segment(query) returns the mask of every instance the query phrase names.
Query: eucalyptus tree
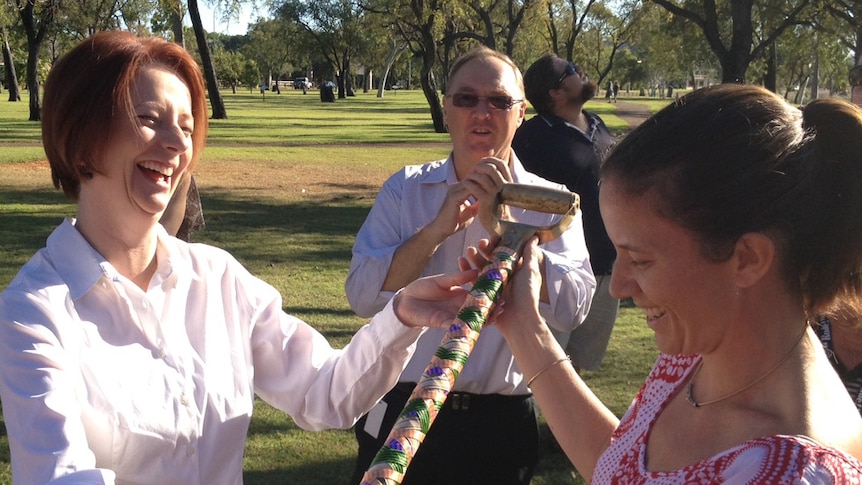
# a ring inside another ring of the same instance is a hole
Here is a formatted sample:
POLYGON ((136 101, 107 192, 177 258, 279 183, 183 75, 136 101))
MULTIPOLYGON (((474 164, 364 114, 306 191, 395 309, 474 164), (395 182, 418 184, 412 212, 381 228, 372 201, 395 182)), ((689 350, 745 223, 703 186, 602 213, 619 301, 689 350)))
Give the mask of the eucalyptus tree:
POLYGON ((780 82, 776 83, 780 93, 793 102, 800 104, 817 97, 822 88, 828 90, 829 94, 847 93, 849 85, 847 73, 854 61, 851 53, 841 38, 846 33, 841 31, 841 24, 838 20, 827 15, 820 19, 818 30, 812 34, 809 28, 796 27, 790 35, 783 35, 776 44, 776 58, 777 74, 780 82))
MULTIPOLYGON (((245 70, 248 59, 240 52, 232 52, 224 50, 220 50, 213 55, 214 65, 218 78, 223 82, 229 85, 233 94, 236 94, 237 88, 244 78, 245 70)), ((259 70, 252 82, 252 87, 255 86, 260 79, 259 70)))
POLYGON ((400 39, 407 44, 407 48, 413 56, 421 61, 419 80, 423 93, 429 106, 435 132, 443 133, 447 132, 444 122, 441 101, 434 72, 437 61, 439 41, 444 30, 445 18, 443 10, 449 6, 452 0, 429 0, 423 1, 401 0, 361 0, 360 5, 367 11, 383 16, 400 39))
POLYGON ((292 68, 290 61, 292 57, 292 52, 296 47, 292 41, 300 33, 295 23, 278 19, 262 19, 250 25, 246 35, 247 39, 241 50, 246 58, 253 59, 267 81, 273 77, 282 78, 290 75, 292 68))
POLYGON ((593 6, 599 0, 548 0, 545 5, 546 9, 546 22, 545 27, 547 31, 551 49, 555 54, 573 62, 575 48, 577 39, 585 27, 585 21, 593 6))
POLYGON ((6 24, 0 27, 0 35, 2 35, 2 57, 4 64, 4 74, 5 84, 9 94, 8 101, 13 102, 17 102, 21 100, 20 91, 13 55, 9 44, 6 24))
POLYGON ((201 20, 200 13, 197 0, 188 0, 188 10, 196 40, 211 106, 213 111, 212 116, 213 119, 227 119, 227 114, 223 99, 220 93, 214 65, 207 40, 206 33, 201 20))
POLYGON ((41 48, 47 33, 52 26, 58 13, 63 5, 63 0, 15 0, 15 5, 21 18, 21 22, 26 34, 28 55, 26 71, 26 77, 27 87, 30 93, 29 100, 29 121, 41 121, 40 81, 38 77, 41 48))
POLYGON ((824 5, 825 9, 834 17, 840 21, 846 28, 838 30, 836 33, 841 34, 843 31, 842 43, 852 50, 854 54, 854 65, 862 65, 862 3, 858 0, 825 0, 824 5))
POLYGON ((352 63, 354 55, 361 52, 371 41, 365 34, 365 12, 360 5, 351 0, 322 0, 311 2, 300 0, 286 0, 276 9, 277 15, 300 26, 315 40, 322 54, 330 64, 335 72, 338 89, 338 97, 341 99, 354 94, 352 82, 352 63))
POLYGON ((14 26, 17 17, 7 8, 2 8, 0 11, 0 41, 2 41, 2 58, 4 65, 4 79, 6 87, 9 93, 8 101, 13 102, 17 102, 21 100, 20 92, 12 48, 9 43, 8 30, 14 26))
POLYGON ((387 36, 387 44, 380 43, 381 47, 385 45, 387 50, 381 72, 380 80, 378 86, 376 96, 379 98, 384 97, 385 89, 388 82, 388 78, 392 68, 396 61, 407 49, 407 43, 392 36, 387 36))
POLYGON ((615 62, 614 76, 638 89, 648 89, 654 95, 659 86, 672 86, 677 87, 706 85, 718 80, 717 74, 720 70, 708 45, 692 23, 676 18, 666 10, 650 3, 643 3, 643 13, 638 17, 637 26, 629 42, 625 47, 619 63, 615 62))
POLYGON ((765 53, 776 39, 787 29, 796 25, 805 25, 811 22, 806 17, 813 0, 651 0, 676 16, 697 25, 717 58, 722 70, 721 75, 722 82, 744 83, 749 65, 755 60, 763 58, 765 53))
POLYGON ((183 18, 185 17, 187 9, 182 0, 157 0, 158 4, 151 19, 151 30, 154 32, 171 32, 173 42, 185 47, 185 34, 183 26, 183 18))
POLYGON ((383 97, 387 86, 391 84, 389 77, 392 68, 407 49, 407 44, 397 34, 387 20, 378 15, 366 11, 364 18, 365 36, 376 41, 368 43, 361 54, 361 60, 365 70, 365 76, 363 88, 363 92, 373 89, 374 72, 378 72, 377 98, 383 97))
POLYGON ((588 65, 593 73, 596 73, 595 80, 601 85, 610 74, 614 67, 615 60, 619 51, 626 46, 630 45, 641 24, 640 19, 645 16, 649 9, 642 6, 640 0, 625 0, 614 4, 613 10, 605 3, 594 4, 582 22, 580 37, 582 41, 578 50, 582 64, 588 65))
POLYGON ((501 51, 512 57, 515 50, 515 42, 526 15, 533 9, 541 5, 539 0, 472 0, 464 3, 452 2, 450 25, 461 27, 451 29, 447 34, 447 42, 453 43, 459 40, 472 39, 492 49, 501 51), (460 16, 465 22, 457 22, 455 16, 460 16))
POLYGON ((150 33, 148 24, 158 6, 151 0, 77 0, 66 1, 56 20, 58 25, 61 25, 64 33, 70 36, 73 43, 90 36, 99 31, 125 29, 140 35, 145 35, 150 33))

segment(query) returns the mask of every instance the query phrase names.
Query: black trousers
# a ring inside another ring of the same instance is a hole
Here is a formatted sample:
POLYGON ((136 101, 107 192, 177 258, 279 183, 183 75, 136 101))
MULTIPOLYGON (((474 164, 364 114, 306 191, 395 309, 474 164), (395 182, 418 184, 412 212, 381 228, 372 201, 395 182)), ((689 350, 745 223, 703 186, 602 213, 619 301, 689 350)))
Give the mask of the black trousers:
MULTIPOLYGON (((536 403, 532 396, 481 395, 465 393, 451 393, 442 408, 410 465, 401 485, 529 485, 538 459, 539 438, 536 403)), ((363 475, 382 446, 415 385, 404 383, 397 386, 382 399, 388 404, 381 428, 376 438, 365 431, 367 415, 362 417, 354 427, 359 449, 355 471, 349 485, 359 485, 363 475)))

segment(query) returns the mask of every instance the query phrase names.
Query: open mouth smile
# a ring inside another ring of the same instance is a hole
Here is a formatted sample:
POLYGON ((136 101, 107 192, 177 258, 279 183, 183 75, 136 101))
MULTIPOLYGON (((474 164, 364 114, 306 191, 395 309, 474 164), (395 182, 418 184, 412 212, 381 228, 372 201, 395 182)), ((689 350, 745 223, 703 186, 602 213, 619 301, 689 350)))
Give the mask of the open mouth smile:
POLYGON ((140 168, 155 181, 160 181, 169 182, 174 172, 174 168, 173 167, 160 164, 153 162, 142 162, 137 165, 140 168))

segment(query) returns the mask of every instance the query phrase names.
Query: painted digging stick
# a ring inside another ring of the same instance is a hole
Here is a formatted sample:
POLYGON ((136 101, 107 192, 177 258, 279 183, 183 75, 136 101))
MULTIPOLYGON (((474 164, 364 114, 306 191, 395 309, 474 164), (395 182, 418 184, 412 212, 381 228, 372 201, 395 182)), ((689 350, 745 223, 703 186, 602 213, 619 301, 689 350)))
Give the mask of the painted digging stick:
POLYGON ((400 485, 409 465, 436 417, 464 366, 497 299, 509 278, 524 246, 531 237, 538 235, 541 243, 553 240, 567 229, 579 207, 579 195, 570 192, 529 185, 505 184, 498 193, 492 208, 480 207, 479 218, 488 231, 501 237, 493 253, 493 257, 481 271, 469 294, 428 365, 386 440, 363 477, 360 485, 400 485), (539 227, 503 220, 501 208, 502 204, 535 211, 562 215, 555 225, 539 227))

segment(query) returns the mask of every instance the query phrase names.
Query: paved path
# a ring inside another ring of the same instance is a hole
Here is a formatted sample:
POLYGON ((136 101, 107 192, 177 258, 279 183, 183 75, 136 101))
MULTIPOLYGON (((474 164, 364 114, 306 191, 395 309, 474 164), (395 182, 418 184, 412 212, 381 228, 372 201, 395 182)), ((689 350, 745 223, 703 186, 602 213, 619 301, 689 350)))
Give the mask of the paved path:
POLYGON ((648 108, 642 104, 623 102, 613 103, 616 108, 615 115, 619 117, 628 123, 630 129, 637 127, 639 125, 651 115, 648 108))

